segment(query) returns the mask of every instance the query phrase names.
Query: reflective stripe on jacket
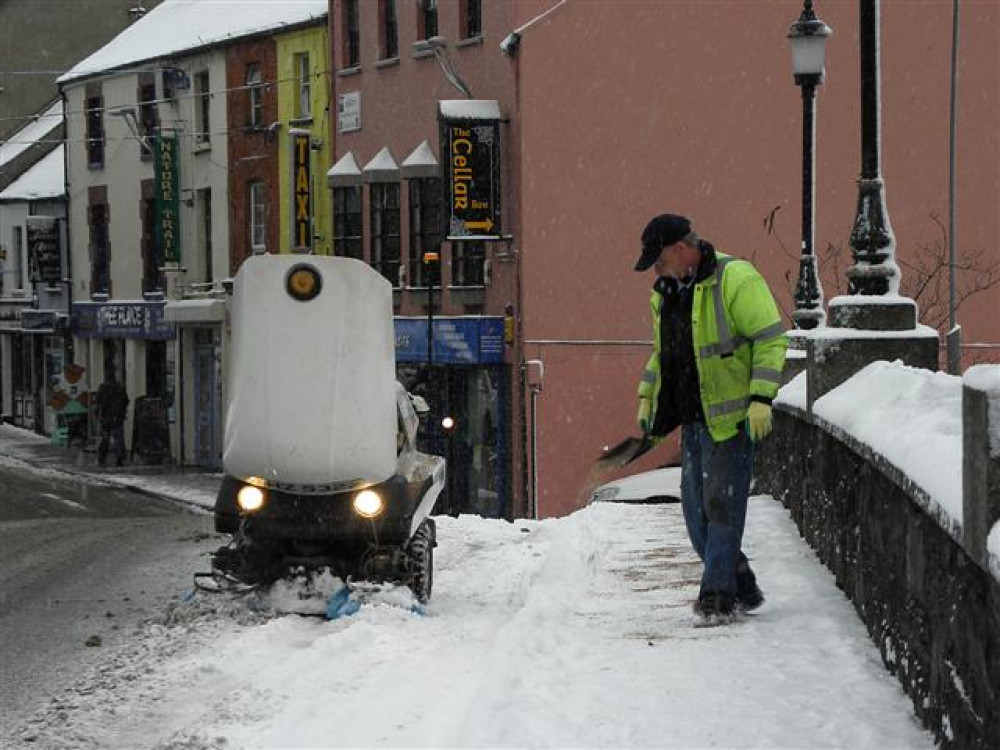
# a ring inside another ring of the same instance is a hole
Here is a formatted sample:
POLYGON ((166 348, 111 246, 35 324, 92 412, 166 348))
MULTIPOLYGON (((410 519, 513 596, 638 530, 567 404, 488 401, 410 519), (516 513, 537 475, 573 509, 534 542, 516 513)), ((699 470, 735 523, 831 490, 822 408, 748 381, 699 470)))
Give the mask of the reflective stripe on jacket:
MULTIPOLYGON (((776 304, 764 279, 748 261, 717 253, 717 266, 714 273, 695 284, 692 311, 692 334, 695 358, 700 382, 700 397, 708 429, 717 443, 735 436, 746 417, 751 397, 756 396, 769 402, 776 396, 779 387, 788 343, 776 304)), ((653 349, 638 389, 639 397, 651 399, 653 412, 649 422, 653 425, 661 387, 661 309, 664 297, 654 288, 650 301, 653 320, 653 349)))

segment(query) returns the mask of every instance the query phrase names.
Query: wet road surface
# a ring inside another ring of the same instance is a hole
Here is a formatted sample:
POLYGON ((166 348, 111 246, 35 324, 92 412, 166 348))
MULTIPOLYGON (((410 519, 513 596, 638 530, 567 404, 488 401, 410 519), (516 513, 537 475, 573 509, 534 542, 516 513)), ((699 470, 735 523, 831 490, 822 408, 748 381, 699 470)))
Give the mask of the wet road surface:
POLYGON ((0 726, 12 728, 55 696, 83 668, 99 664, 115 646, 127 640, 137 624, 159 612, 170 601, 191 590, 192 572, 208 568, 208 553, 222 542, 213 532, 211 516, 143 494, 112 486, 86 484, 69 475, 0 464, 0 726))

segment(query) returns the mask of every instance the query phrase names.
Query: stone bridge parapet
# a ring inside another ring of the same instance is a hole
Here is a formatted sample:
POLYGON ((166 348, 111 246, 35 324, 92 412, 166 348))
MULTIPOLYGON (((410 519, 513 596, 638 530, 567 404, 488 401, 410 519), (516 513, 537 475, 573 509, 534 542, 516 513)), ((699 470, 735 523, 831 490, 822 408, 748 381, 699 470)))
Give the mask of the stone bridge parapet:
POLYGON ((770 493, 788 508, 802 535, 835 576, 838 585, 852 601, 888 667, 912 699, 916 713, 944 748, 1000 748, 1000 437, 1000 367, 995 366, 960 378, 878 361, 843 385, 806 407, 805 372, 786 386, 776 402, 774 433, 762 443, 757 459, 757 491, 770 493), (912 428, 898 422, 909 398, 914 420, 912 428), (886 407, 887 384, 894 384, 893 405, 886 407), (879 440, 878 419, 884 420, 884 441, 879 440))

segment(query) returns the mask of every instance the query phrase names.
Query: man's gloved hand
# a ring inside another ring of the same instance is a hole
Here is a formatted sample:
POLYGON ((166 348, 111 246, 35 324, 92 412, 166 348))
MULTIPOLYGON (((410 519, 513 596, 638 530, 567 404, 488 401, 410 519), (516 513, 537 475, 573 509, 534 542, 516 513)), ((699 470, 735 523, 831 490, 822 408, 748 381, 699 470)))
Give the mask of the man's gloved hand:
POLYGON ((637 421, 640 431, 644 435, 648 435, 652 427, 650 420, 652 409, 652 401, 648 398, 641 397, 639 400, 639 407, 637 415, 637 421))
POLYGON ((770 404, 754 401, 749 406, 747 419, 748 423, 748 431, 752 441, 756 442, 766 437, 772 431, 772 408, 770 404))

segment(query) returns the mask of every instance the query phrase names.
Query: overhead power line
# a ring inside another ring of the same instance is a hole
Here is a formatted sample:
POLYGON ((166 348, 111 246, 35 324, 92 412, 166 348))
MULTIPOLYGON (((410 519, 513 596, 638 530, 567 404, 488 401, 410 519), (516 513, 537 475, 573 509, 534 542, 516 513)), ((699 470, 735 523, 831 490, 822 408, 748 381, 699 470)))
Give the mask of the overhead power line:
MULTIPOLYGON (((160 98, 143 101, 118 103, 105 106, 103 110, 117 109, 123 107, 136 107, 147 105, 175 103, 181 100, 199 98, 206 93, 211 97, 235 91, 255 89, 267 89, 284 83, 293 82, 301 80, 301 76, 297 75, 253 84, 243 84, 231 87, 211 89, 207 92, 197 92, 181 94, 167 98, 160 98)), ((34 121, 46 118, 42 115, 34 113, 29 115, 23 115, 0 117, 0 121, 34 121)), ((329 75, 331 71, 327 68, 310 74, 310 78, 317 79, 329 75)), ((64 116, 86 115, 89 110, 70 110, 65 112, 64 116)))

